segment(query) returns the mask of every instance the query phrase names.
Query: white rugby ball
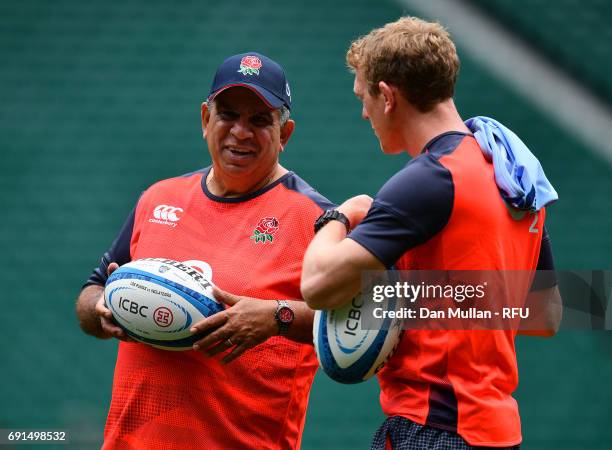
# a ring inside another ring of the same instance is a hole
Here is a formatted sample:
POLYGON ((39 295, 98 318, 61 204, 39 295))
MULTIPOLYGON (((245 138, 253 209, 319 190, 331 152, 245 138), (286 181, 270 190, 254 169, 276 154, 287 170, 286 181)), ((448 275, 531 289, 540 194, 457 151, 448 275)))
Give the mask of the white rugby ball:
POLYGON ((382 303, 373 304, 366 304, 360 294, 350 302, 344 306, 334 310, 321 310, 315 312, 313 330, 315 350, 321 367, 327 375, 336 381, 349 384, 358 383, 369 379, 380 370, 398 345, 402 332, 400 319, 383 318, 375 329, 362 329, 362 324, 367 314, 372 314, 374 307, 390 310, 396 309, 395 299, 386 300, 382 303))
POLYGON ((188 329, 195 323, 225 308, 214 299, 212 292, 212 270, 207 263, 199 261, 178 262, 170 259, 158 258, 146 258, 130 262, 120 267, 109 276, 104 291, 106 305, 111 311, 116 322, 133 339, 165 350, 190 350, 195 341, 202 338, 202 335, 192 335, 188 329))

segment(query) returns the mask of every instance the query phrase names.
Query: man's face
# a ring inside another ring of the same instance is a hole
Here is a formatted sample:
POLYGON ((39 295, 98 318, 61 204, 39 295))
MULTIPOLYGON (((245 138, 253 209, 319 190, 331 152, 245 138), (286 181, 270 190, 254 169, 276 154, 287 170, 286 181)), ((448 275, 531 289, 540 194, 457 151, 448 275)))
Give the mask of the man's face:
POLYGON ((214 99, 214 104, 203 108, 203 129, 215 170, 228 177, 251 177, 254 184, 266 178, 276 166, 281 149, 286 143, 292 130, 287 131, 287 124, 281 131, 279 111, 270 109, 253 91, 243 87, 233 87, 222 92, 214 99))
POLYGON ((369 121, 375 134, 379 140, 381 148, 384 153, 397 153, 402 149, 395 149, 393 145, 391 122, 385 114, 385 99, 381 92, 377 96, 372 96, 369 91, 367 83, 361 69, 356 71, 354 83, 354 93, 362 101, 362 118, 369 121))

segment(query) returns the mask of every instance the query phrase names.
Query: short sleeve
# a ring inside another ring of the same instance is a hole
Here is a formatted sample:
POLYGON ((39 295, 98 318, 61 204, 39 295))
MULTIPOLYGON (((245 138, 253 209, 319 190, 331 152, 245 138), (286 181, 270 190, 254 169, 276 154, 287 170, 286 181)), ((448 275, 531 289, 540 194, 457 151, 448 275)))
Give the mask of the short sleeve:
POLYGON ((94 284, 103 286, 108 278, 107 273, 107 268, 111 262, 115 262, 121 265, 131 261, 130 246, 134 226, 136 206, 134 207, 126 219, 118 234, 108 250, 101 257, 99 266, 94 269, 88 280, 84 283, 83 287, 94 284))
POLYGON ((548 233, 546 227, 544 227, 542 240, 539 253, 536 273, 530 290, 533 291, 541 290, 551 288, 557 285, 557 281, 552 251, 552 244, 548 233))
POLYGON ((407 251, 427 241, 442 230, 449 220, 452 212, 454 197, 454 188, 451 173, 432 156, 428 154, 424 154, 411 161, 406 167, 391 178, 378 192, 370 210, 362 222, 348 236, 364 247, 380 260, 388 269, 407 251))

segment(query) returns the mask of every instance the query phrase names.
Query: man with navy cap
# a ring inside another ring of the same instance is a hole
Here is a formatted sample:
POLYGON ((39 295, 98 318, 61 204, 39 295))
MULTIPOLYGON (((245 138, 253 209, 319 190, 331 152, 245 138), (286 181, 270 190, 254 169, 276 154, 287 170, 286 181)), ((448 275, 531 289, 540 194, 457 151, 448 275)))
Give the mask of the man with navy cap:
POLYGON ((252 52, 229 57, 218 67, 207 101, 202 104, 202 128, 213 165, 200 170, 153 184, 142 195, 118 235, 86 283, 77 302, 77 314, 84 332, 99 337, 120 339, 111 404, 104 435, 103 449, 299 448, 303 428, 308 395, 318 363, 311 344, 313 312, 302 302, 299 287, 303 255, 314 234, 311 223, 332 204, 296 175, 279 164, 279 157, 294 130, 294 121, 290 119, 291 93, 283 68, 264 55, 252 52), (193 325, 191 331, 203 335, 190 352, 169 352, 131 341, 112 321, 111 312, 105 307, 101 291, 109 273, 128 261, 148 257, 162 257, 186 262, 197 268, 203 261, 211 266, 216 298, 227 305, 226 310, 193 325))

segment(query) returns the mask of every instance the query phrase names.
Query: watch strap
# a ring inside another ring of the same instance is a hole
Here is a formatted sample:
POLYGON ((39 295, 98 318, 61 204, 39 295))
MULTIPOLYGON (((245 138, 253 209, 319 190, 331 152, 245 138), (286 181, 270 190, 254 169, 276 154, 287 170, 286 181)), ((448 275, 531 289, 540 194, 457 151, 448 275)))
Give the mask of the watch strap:
POLYGON ((347 233, 350 231, 350 221, 346 215, 337 210, 333 209, 334 210, 326 210, 315 222, 314 228, 315 234, 324 226, 329 222, 333 220, 339 221, 345 225, 347 233))
POLYGON ((292 323, 294 319, 294 313, 288 302, 285 300, 276 300, 277 304, 275 315, 275 319, 278 325, 279 335, 283 336, 287 334, 292 323), (286 311, 288 310, 290 316, 290 320, 285 320, 283 313, 287 314, 286 311))

